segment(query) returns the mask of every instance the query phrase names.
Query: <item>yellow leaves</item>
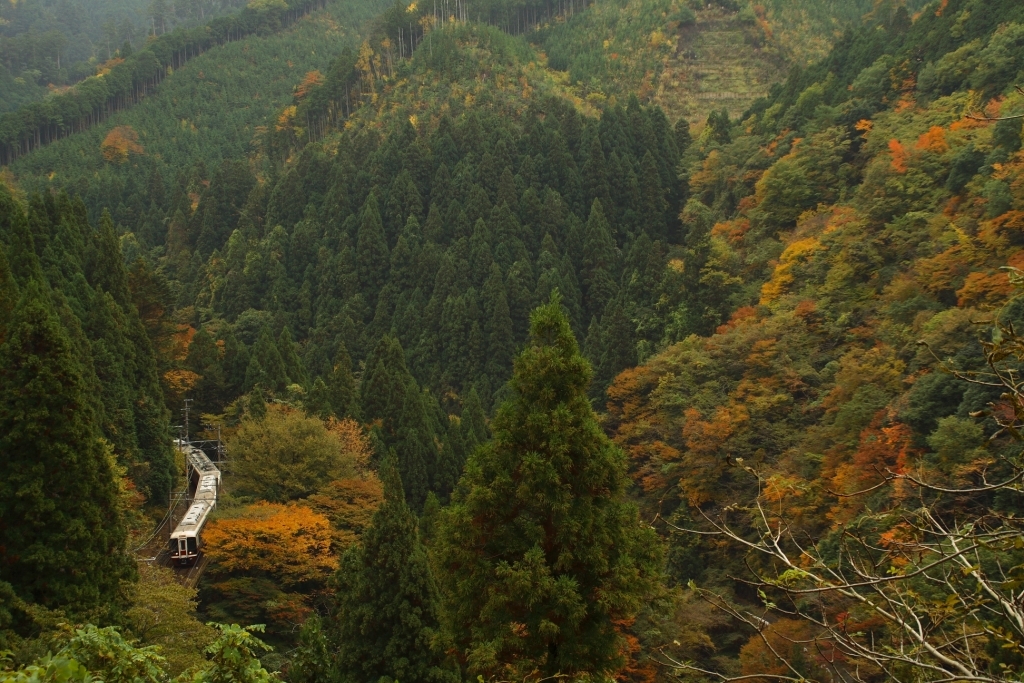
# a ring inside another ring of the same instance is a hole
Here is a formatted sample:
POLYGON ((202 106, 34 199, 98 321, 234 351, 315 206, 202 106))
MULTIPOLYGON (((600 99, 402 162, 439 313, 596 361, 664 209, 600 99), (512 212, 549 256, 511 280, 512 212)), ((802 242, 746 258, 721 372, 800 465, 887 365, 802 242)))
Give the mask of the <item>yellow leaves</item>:
POLYGON ((375 58, 375 54, 368 40, 364 40, 359 49, 356 64, 356 68, 361 72, 363 80, 367 82, 373 88, 373 75, 375 58))
POLYGON ((250 0, 247 4, 247 8, 257 11, 267 11, 273 9, 287 10, 288 6, 284 0, 250 0))
POLYGON ((275 124, 275 130, 279 132, 291 129, 293 120, 296 114, 297 108, 295 105, 290 105, 284 109, 278 118, 275 124))
POLYGON ((763 493, 765 500, 771 503, 780 503, 787 499, 802 496, 807 487, 806 483, 799 479, 792 477, 788 477, 781 475, 773 475, 765 481, 763 493))
POLYGON ((101 150, 103 157, 107 162, 120 164, 126 162, 130 153, 140 155, 144 154, 144 150, 138 141, 139 137, 136 131, 130 126, 117 126, 109 132, 101 144, 101 150))
POLYGON ((196 373, 188 370, 180 369, 174 369, 164 373, 163 378, 166 385, 174 392, 179 394, 186 393, 194 388, 201 377, 196 373))
POLYGON ((96 76, 101 77, 106 75, 116 66, 124 62, 123 58, 115 57, 104 62, 98 66, 96 76))
POLYGON ((784 294, 795 279, 793 272, 794 267, 800 262, 807 259, 822 247, 819 240, 814 237, 809 237, 790 244, 783 253, 770 281, 764 284, 761 291, 761 305, 766 305, 776 300, 784 294))
POLYGON ((368 437, 360 424, 350 418, 344 418, 340 420, 331 417, 326 424, 327 431, 337 437, 341 441, 342 452, 354 462, 358 468, 368 468, 373 451, 368 437))
POLYGON ((855 126, 856 130, 863 133, 870 133, 874 126, 874 122, 870 120, 866 119, 861 119, 855 126))

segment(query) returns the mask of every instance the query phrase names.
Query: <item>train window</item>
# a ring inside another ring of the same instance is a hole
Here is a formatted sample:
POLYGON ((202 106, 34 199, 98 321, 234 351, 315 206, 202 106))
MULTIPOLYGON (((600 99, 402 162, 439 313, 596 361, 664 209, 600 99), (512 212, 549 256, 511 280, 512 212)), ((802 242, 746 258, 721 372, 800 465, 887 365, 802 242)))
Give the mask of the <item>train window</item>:
POLYGON ((187 539, 188 554, 193 554, 197 552, 197 540, 194 536, 187 539))
POLYGON ((178 550, 178 546, 177 539, 173 538, 169 540, 169 551, 173 554, 178 550))

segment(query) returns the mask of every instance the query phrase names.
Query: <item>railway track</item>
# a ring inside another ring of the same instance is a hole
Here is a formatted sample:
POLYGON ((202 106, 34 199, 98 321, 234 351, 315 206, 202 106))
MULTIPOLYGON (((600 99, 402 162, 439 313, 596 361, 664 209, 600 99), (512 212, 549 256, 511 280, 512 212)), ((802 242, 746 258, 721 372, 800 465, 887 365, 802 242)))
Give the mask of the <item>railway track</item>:
POLYGON ((221 473, 205 454, 190 442, 178 441, 176 445, 186 455, 186 489, 172 496, 172 502, 167 513, 148 538, 135 551, 138 561, 154 563, 171 569, 180 584, 195 589, 210 560, 201 550, 200 534, 210 513, 216 506, 221 473))

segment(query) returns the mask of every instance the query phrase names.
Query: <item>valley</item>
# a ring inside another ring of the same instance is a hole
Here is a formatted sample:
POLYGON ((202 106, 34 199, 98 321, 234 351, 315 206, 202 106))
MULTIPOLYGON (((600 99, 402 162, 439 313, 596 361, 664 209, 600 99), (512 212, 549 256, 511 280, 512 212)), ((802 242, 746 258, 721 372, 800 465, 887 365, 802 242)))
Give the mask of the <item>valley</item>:
MULTIPOLYGON (((387 3, 256 0, 203 22, 181 2, 181 36, 237 26, 238 36, 181 61, 160 51, 176 33, 151 31, 145 61, 160 74, 142 96, 78 128, 56 114, 91 84, 2 115, 6 132, 65 126, 50 144, 21 147, 0 170, 0 683, 401 683, 807 681, 1017 681, 1024 670, 1020 605, 1024 392, 1020 389, 1024 199, 1024 10, 1017 0, 775 0, 387 3), (217 490, 186 486, 185 438, 217 443, 217 490), (178 548, 181 577, 152 561, 190 505, 210 505, 178 548)), ((124 87, 152 72, 131 66, 104 75, 124 87)))

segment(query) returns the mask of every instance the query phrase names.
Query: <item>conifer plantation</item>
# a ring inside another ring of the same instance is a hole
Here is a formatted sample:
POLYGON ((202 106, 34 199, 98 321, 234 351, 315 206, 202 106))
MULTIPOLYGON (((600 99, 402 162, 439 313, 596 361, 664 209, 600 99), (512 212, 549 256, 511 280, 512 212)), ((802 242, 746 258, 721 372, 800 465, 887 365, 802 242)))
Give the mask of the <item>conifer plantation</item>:
POLYGON ((23 0, 0 4, 0 683, 404 683, 1017 682, 1024 678, 1024 448, 1024 302, 1024 5, 1018 0, 447 0, 429 3, 368 0, 23 0), (220 474, 200 486, 197 447, 220 474))

